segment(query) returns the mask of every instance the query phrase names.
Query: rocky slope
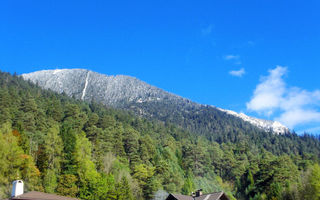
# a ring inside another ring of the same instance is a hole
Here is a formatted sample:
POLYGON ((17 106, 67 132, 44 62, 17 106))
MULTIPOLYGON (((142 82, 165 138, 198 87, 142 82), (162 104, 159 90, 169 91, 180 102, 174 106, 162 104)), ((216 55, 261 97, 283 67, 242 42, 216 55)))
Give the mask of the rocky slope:
POLYGON ((83 69, 60 69, 58 70, 47 70, 39 71, 27 74, 22 74, 23 78, 31 81, 46 89, 50 89, 59 93, 63 92, 70 96, 74 96, 76 98, 89 101, 94 100, 101 102, 107 105, 111 105, 119 108, 124 102, 133 102, 142 103, 148 101, 160 101, 164 99, 168 99, 171 101, 189 101, 176 95, 171 94, 137 79, 133 77, 121 75, 113 76, 109 76, 83 69))

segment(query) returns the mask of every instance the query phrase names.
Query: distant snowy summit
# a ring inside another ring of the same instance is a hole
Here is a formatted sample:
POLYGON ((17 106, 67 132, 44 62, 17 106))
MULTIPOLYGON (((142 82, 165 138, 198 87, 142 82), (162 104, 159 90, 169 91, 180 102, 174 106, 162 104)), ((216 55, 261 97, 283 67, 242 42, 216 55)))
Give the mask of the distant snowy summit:
POLYGON ((227 110, 219 108, 216 108, 228 114, 229 114, 237 117, 242 119, 243 120, 248 122, 253 125, 266 131, 267 132, 272 132, 276 134, 283 134, 290 133, 290 130, 285 126, 280 123, 281 122, 268 120, 260 119, 248 116, 243 113, 238 113, 231 110, 227 110))
POLYGON ((86 69, 58 69, 54 70, 44 70, 26 74, 21 74, 24 79, 29 80, 43 88, 52 90, 59 93, 64 93, 72 97, 83 100, 88 101, 94 100, 105 105, 132 111, 137 114, 145 117, 164 121, 168 120, 181 126, 195 127, 190 129, 192 131, 204 132, 206 131, 211 134, 219 130, 216 126, 208 127, 203 131, 201 127, 211 125, 210 120, 216 120, 219 126, 223 129, 224 120, 231 120, 223 117, 224 113, 234 116, 237 119, 242 120, 266 132, 272 132, 276 134, 282 134, 289 133, 289 129, 278 122, 254 118, 241 113, 239 114, 233 111, 221 109, 216 107, 199 104, 146 83, 133 77, 122 75, 111 76, 97 73, 86 69))

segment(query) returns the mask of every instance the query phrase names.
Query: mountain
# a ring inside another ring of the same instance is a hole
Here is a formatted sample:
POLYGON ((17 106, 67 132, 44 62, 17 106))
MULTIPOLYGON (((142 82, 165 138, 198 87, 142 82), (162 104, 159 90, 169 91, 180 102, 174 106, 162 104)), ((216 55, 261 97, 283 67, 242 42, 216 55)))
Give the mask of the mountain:
POLYGON ((60 70, 47 70, 39 71, 27 74, 22 74, 23 78, 38 84, 41 88, 50 89, 59 93, 63 92, 70 96, 73 96, 78 99, 85 100, 95 100, 101 102, 106 105, 117 107, 122 107, 129 103, 135 102, 140 103, 154 101, 160 101, 164 100, 187 103, 190 101, 173 94, 171 94, 137 79, 133 77, 121 75, 113 76, 109 76, 83 69, 64 69, 60 70))
POLYGON ((280 122, 276 121, 275 121, 260 119, 248 116, 243 113, 239 113, 229 110, 222 109, 220 108, 216 108, 228 114, 229 114, 240 118, 264 130, 278 134, 282 134, 289 133, 290 131, 287 127, 281 124, 280 122))
POLYGON ((107 106, 129 110, 141 116, 166 122, 174 123, 191 131, 209 136, 210 138, 214 134, 221 134, 226 128, 235 131, 252 129, 251 125, 261 130, 278 134, 288 133, 289 129, 277 122, 264 120, 251 117, 231 111, 196 103, 148 84, 133 77, 121 75, 114 76, 110 76, 83 69, 58 69, 56 70, 44 70, 26 74, 21 74, 23 78, 37 84, 43 88, 66 94, 82 100, 89 101, 93 100, 102 103, 107 106))

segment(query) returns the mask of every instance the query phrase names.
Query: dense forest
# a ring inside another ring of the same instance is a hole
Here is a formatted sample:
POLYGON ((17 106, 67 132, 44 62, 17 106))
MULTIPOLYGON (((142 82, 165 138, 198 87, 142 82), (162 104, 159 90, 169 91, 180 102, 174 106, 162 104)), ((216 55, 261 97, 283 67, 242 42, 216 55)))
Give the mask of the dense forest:
MULTIPOLYGON (((11 182, 16 179, 24 179, 27 191, 37 190, 90 200, 97 199, 155 199, 168 192, 188 194, 200 188, 206 193, 224 190, 231 199, 320 199, 320 144, 319 139, 308 135, 299 136, 295 134, 275 135, 249 128, 245 131, 231 127, 230 122, 218 121, 206 117, 194 119, 203 123, 219 123, 219 134, 198 134, 183 128, 186 124, 175 125, 138 117, 128 112, 113 109, 94 102, 84 102, 46 90, 28 82, 17 76, 6 73, 0 73, 0 198, 8 197, 11 189, 11 182)), ((232 123, 242 123, 231 118, 232 123)))

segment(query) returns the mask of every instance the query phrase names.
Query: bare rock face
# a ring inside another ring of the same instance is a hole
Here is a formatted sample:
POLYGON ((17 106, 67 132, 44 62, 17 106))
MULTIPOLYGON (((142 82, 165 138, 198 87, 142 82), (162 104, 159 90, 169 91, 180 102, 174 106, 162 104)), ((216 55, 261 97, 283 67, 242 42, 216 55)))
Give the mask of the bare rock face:
POLYGON ((254 118, 243 114, 239 114, 235 112, 205 105, 201 105, 148 84, 133 77, 121 75, 113 76, 109 76, 84 69, 57 69, 55 70, 44 70, 26 74, 21 74, 23 78, 36 84, 45 89, 49 89, 59 93, 65 93, 69 96, 86 101, 96 101, 108 106, 130 110, 141 116, 166 122, 168 121, 176 124, 180 126, 189 126, 190 131, 199 132, 206 132, 210 133, 218 130, 217 127, 207 127, 199 129, 200 126, 207 126, 213 120, 218 120, 222 121, 227 119, 220 118, 225 114, 231 115, 236 118, 245 121, 258 128, 265 131, 280 134, 288 133, 289 129, 277 122, 270 121, 254 118), (188 120, 194 124, 188 125, 188 120))

